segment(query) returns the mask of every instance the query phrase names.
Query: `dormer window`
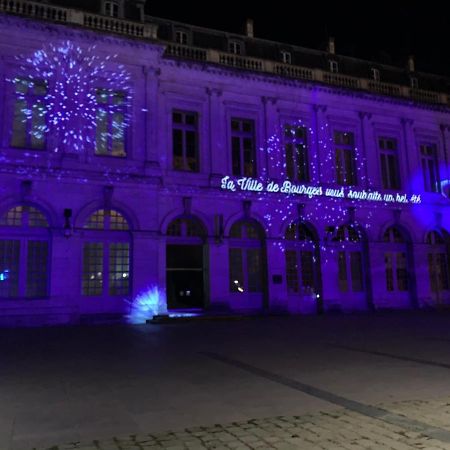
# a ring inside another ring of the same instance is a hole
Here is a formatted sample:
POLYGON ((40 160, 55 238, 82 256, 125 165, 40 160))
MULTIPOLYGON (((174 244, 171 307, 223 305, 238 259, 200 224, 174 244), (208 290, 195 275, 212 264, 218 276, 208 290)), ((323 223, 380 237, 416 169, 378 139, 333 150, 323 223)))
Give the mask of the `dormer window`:
POLYGON ((287 51, 281 51, 281 58, 283 63, 286 64, 291 64, 292 62, 292 60, 291 53, 287 51))
POLYGON ((242 53, 242 46, 240 42, 234 41, 230 41, 228 46, 229 52, 234 54, 237 55, 241 55, 242 53))
POLYGON ((119 16, 119 6, 118 2, 112 1, 105 1, 104 4, 104 14, 108 16, 118 18, 119 16))
POLYGON ((188 43, 188 35, 186 31, 178 30, 175 33, 175 42, 182 45, 187 45, 188 43))
POLYGON ((380 80, 380 73, 378 69, 376 68, 371 68, 372 79, 377 82, 381 81, 380 80))
POLYGON ((338 73, 338 62, 336 61, 331 60, 329 63, 330 72, 334 73, 338 73))
POLYGON ((417 89, 418 87, 418 79, 415 77, 411 77, 410 80, 410 84, 412 89, 417 89))

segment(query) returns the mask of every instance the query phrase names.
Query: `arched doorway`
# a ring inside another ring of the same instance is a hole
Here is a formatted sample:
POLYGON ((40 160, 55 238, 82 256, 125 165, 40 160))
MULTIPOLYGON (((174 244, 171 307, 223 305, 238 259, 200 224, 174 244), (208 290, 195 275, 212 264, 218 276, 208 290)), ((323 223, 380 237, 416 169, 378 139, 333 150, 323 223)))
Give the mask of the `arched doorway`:
POLYGON ((298 301, 307 304, 314 305, 314 309, 320 313, 322 302, 320 264, 320 253, 317 235, 312 226, 302 222, 296 222, 289 225, 285 233, 285 245, 284 249, 286 268, 286 283, 288 294, 297 297, 298 301))
POLYGON ((229 234, 229 273, 230 291, 233 295, 231 301, 231 307, 234 309, 260 309, 266 307, 266 257, 264 241, 264 233, 260 225, 254 221, 246 219, 238 221, 232 225, 229 234))
POLYGON ((448 239, 445 232, 431 231, 426 235, 427 255, 427 262, 431 296, 435 306, 439 306, 448 302, 450 295, 450 285, 449 266, 448 249, 447 245, 448 239))
POLYGON ((197 218, 191 216, 175 218, 169 225, 167 229, 166 252, 166 279, 167 305, 168 309, 181 309, 204 308, 206 304, 206 265, 207 252, 206 241, 207 235, 205 227, 197 218))

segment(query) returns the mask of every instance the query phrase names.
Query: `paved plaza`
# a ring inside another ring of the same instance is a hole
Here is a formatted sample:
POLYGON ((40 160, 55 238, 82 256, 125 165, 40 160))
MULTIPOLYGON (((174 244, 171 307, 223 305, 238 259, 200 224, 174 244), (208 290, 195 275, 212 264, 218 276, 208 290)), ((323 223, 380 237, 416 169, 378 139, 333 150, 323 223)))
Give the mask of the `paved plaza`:
POLYGON ((228 321, 205 321, 171 324, 128 326, 113 325, 0 330, 0 450, 59 449, 110 450, 161 449, 399 449, 450 449, 450 313, 394 312, 362 315, 248 318, 228 321))

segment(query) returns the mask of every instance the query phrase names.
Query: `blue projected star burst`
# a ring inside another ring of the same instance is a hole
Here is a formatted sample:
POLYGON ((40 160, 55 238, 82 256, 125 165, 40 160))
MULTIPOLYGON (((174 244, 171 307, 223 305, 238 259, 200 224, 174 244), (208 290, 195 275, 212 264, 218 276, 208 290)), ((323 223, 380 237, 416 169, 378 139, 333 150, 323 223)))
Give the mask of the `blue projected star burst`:
POLYGON ((26 120, 36 119, 36 112, 39 119, 30 132, 39 140, 50 131, 56 135, 55 152, 63 148, 78 152, 82 151, 95 140, 107 140, 122 135, 129 122, 129 116, 131 97, 130 76, 123 65, 113 63, 116 55, 101 56, 94 46, 83 48, 70 41, 65 41, 58 44, 50 44, 40 50, 35 51, 31 56, 19 56, 20 65, 20 75, 11 80, 16 86, 16 94, 23 107, 22 112, 26 120), (115 117, 110 126, 98 131, 97 126, 99 115, 115 117), (31 92, 35 98, 31 106, 27 100, 31 92), (120 98, 120 120, 116 120, 118 113, 118 103, 116 98, 120 98))

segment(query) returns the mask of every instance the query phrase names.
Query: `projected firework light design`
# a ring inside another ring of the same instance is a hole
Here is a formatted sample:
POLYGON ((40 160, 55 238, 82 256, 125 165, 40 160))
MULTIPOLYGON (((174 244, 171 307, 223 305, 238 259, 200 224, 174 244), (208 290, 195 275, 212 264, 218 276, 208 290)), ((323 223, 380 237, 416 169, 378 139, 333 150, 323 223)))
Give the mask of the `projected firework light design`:
POLYGON ((37 111, 27 106, 28 89, 17 89, 17 84, 24 84, 34 92, 37 86, 43 86, 45 93, 37 112, 43 120, 30 131, 38 139, 50 132, 54 132, 57 138, 54 151, 60 151, 63 147, 80 153, 97 138, 104 141, 122 137, 130 119, 129 115, 131 99, 130 76, 122 64, 113 63, 117 55, 101 56, 94 45, 83 48, 70 41, 64 41, 56 44, 52 43, 28 56, 19 55, 20 73, 14 78, 8 80, 16 85, 16 94, 25 106, 22 111, 25 120, 30 120, 37 111), (110 128, 95 133, 99 116, 111 114, 115 117, 110 128), (108 98, 115 95, 113 102, 108 98), (120 109, 118 104, 120 98, 120 109))

